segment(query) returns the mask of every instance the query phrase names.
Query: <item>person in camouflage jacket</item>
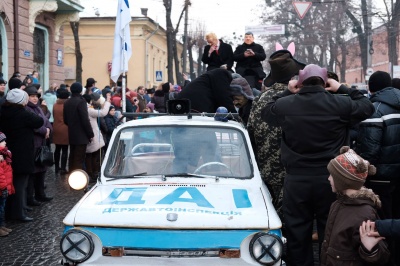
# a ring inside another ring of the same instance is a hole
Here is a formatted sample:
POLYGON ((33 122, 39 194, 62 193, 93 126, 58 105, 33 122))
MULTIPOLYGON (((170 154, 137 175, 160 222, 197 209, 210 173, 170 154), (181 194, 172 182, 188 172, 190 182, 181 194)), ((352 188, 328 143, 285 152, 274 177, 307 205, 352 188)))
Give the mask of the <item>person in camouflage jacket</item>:
POLYGON ((281 129, 280 127, 271 126, 262 120, 261 115, 261 111, 266 107, 267 103, 271 101, 272 97, 283 92, 287 88, 287 84, 279 83, 275 83, 266 91, 254 99, 248 122, 248 130, 256 157, 256 159, 263 181, 267 186, 272 196, 273 204, 279 215, 283 219, 281 210, 283 193, 283 183, 285 172, 285 170, 281 162, 280 155, 281 129))
POLYGON ((278 50, 271 55, 268 61, 271 67, 270 73, 264 81, 264 86, 270 87, 263 93, 254 99, 248 122, 248 130, 256 157, 257 163, 259 167, 262 179, 267 186, 271 194, 273 204, 282 221, 283 219, 282 205, 283 195, 283 183, 285 174, 285 170, 280 157, 281 134, 282 132, 280 127, 268 125, 261 117, 261 112, 272 99, 275 96, 281 93, 285 90, 290 79, 297 74, 299 70, 303 69, 306 65, 293 59, 291 50, 278 50))

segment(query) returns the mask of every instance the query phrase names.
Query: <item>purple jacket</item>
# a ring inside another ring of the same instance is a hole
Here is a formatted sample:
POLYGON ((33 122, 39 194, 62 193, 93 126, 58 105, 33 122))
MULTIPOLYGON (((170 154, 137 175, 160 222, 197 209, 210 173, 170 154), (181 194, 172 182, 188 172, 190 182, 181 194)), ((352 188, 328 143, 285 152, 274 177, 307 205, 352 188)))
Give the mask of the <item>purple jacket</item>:
MULTIPOLYGON (((50 128, 50 134, 53 130, 51 123, 50 123, 48 118, 43 112, 39 104, 36 105, 29 101, 25 108, 29 111, 34 113, 39 116, 44 120, 44 122, 43 126, 39 128, 34 130, 34 146, 35 150, 34 153, 36 156, 36 153, 39 147, 40 147, 46 143, 45 138, 47 132, 47 128, 50 128)), ((47 170, 47 166, 39 166, 35 164, 35 168, 34 173, 41 172, 43 172, 47 170)))

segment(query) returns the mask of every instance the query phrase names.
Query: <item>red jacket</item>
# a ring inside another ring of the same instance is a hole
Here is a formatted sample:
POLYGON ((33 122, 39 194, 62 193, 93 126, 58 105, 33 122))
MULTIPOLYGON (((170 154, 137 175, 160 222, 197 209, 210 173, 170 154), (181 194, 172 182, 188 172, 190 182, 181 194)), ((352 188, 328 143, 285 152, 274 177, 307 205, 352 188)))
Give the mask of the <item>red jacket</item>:
POLYGON ((9 195, 16 193, 13 185, 13 176, 11 164, 6 162, 5 158, 1 163, 0 161, 0 191, 5 189, 6 187, 9 195))

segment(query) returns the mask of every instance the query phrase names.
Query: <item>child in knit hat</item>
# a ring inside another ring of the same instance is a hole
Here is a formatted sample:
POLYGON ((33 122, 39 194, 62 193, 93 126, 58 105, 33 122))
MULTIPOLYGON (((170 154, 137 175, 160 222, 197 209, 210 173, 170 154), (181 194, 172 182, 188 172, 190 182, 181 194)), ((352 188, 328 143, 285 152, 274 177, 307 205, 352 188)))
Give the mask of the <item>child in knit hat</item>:
POLYGON ((5 227, 5 205, 8 195, 14 194, 15 192, 13 184, 13 177, 11 164, 11 160, 12 156, 6 145, 6 137, 4 133, 0 132, 0 237, 7 236, 12 230, 5 227))
POLYGON ((337 193, 338 198, 331 206, 325 230, 325 236, 321 250, 321 265, 364 265, 370 263, 381 265, 385 264, 388 260, 390 255, 387 245, 385 241, 380 241, 374 246, 364 246, 360 239, 360 224, 366 220, 374 220, 379 219, 377 211, 381 204, 378 196, 371 190, 364 187, 363 186, 368 175, 374 175, 376 172, 376 168, 358 155, 349 147, 345 146, 341 148, 339 155, 330 161, 327 167, 330 174, 328 179, 332 187, 332 191, 337 193))

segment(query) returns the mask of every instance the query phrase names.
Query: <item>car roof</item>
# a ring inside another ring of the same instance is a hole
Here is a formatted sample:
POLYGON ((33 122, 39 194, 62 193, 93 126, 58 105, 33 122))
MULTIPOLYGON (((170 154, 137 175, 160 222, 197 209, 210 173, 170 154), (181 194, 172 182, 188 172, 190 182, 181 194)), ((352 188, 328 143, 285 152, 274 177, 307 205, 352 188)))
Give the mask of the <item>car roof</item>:
POLYGON ((171 125, 181 125, 194 126, 192 125, 199 126, 197 125, 214 127, 216 126, 219 127, 235 127, 241 129, 245 129, 243 124, 233 120, 229 120, 226 122, 215 120, 214 117, 200 116, 193 116, 189 119, 187 115, 162 115, 160 116, 156 116, 145 118, 128 121, 121 126, 123 127, 140 126, 171 125))

